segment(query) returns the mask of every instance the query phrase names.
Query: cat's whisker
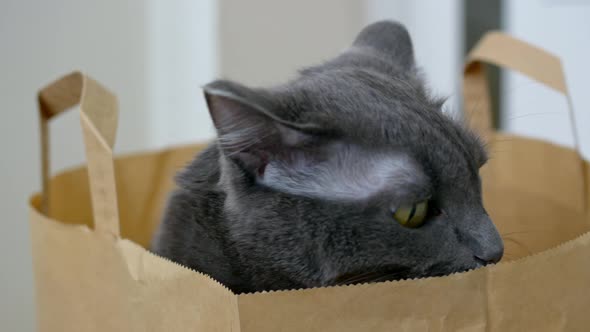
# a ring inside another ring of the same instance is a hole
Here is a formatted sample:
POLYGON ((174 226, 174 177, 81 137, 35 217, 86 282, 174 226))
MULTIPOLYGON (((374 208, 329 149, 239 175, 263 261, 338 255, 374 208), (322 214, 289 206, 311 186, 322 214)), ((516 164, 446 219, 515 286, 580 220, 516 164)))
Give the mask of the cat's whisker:
POLYGON ((507 120, 513 120, 525 118, 532 116, 547 115, 557 115, 562 116, 566 115, 558 112, 539 112, 537 113, 530 113, 517 115, 507 118, 507 120))
POLYGON ((525 234, 537 232, 549 232, 552 230, 548 229, 532 229, 534 230, 519 231, 515 231, 506 233, 502 233, 500 234, 502 237, 517 234, 525 234))
POLYGON ((500 143, 509 142, 513 142, 514 140, 514 138, 510 138, 498 139, 497 138, 492 141, 493 142, 487 143, 490 144, 500 143))
POLYGON ((373 283, 385 281, 396 280, 402 278, 405 272, 406 271, 397 271, 388 273, 384 273, 377 271, 373 271, 364 273, 351 278, 345 280, 338 285, 347 285, 363 283, 373 283))
MULTIPOLYGON (((478 100, 472 107, 468 108, 464 108, 464 113, 469 116, 464 116, 464 120, 465 118, 469 119, 468 124, 469 128, 473 128, 473 124, 474 114, 481 111, 483 106, 483 100, 478 100)), ((502 97, 508 97, 514 95, 523 88, 535 85, 537 83, 533 81, 523 81, 516 85, 512 86, 510 90, 506 90, 502 91, 502 97)), ((566 115, 566 113, 556 112, 544 112, 540 113, 518 114, 507 114, 507 120, 513 120, 531 116, 534 115, 566 115)), ((456 91, 451 93, 448 98, 457 97, 460 91, 456 91)))
POLYGON ((371 282, 380 282, 394 280, 399 279, 399 274, 401 273, 389 273, 391 274, 387 274, 375 279, 370 281, 371 282))
POLYGON ((348 285, 362 282, 366 279, 371 277, 377 273, 373 271, 369 271, 369 272, 362 273, 357 275, 354 275, 339 282, 335 285, 348 285))

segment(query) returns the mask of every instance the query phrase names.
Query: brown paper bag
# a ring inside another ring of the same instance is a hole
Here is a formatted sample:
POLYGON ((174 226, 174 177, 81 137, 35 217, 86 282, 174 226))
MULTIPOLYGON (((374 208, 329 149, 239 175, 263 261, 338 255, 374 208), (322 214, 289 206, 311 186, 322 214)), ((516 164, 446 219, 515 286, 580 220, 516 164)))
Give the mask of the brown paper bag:
POLYGON ((487 62, 519 71, 568 96, 559 60, 536 48, 498 33, 486 35, 471 54, 465 72, 466 110, 477 110, 470 120, 492 144, 502 144, 502 150, 483 169, 485 203, 506 242, 506 259, 497 265, 443 277, 348 286, 236 295, 211 278, 149 253, 146 249, 159 221, 166 196, 172 187, 171 177, 203 146, 191 146, 116 158, 112 157, 118 106, 114 96, 92 79, 79 73, 73 73, 49 85, 39 92, 43 161, 43 192, 30 199, 30 215, 37 300, 37 326, 40 331, 232 331, 236 332, 315 331, 590 331, 590 219, 588 211, 588 165, 576 151, 538 140, 494 132, 489 125, 489 105, 481 62, 487 62), (88 167, 65 171, 53 177, 49 175, 47 122, 64 110, 79 103, 88 167))

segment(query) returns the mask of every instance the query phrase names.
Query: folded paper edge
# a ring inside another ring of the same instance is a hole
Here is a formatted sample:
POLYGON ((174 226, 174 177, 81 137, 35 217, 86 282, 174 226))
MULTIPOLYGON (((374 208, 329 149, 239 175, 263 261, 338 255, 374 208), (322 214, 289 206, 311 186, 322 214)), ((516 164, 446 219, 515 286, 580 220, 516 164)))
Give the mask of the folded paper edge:
MULTIPOLYGON (((130 259, 141 260, 147 255, 157 259, 161 259, 178 267, 183 270, 193 272, 198 276, 207 279, 212 282, 215 286, 219 286, 233 295, 238 295, 226 286, 209 275, 201 272, 158 255, 152 252, 131 240, 123 238, 105 237, 107 239, 117 248, 117 250, 126 264, 130 277, 138 281, 140 272, 135 268, 131 267, 130 259), (123 250, 127 247, 133 247, 137 249, 139 254, 134 258, 124 253, 123 250)), ((74 231, 80 231, 88 233, 95 233, 95 231, 86 225, 80 223, 66 224, 43 214, 38 207, 40 200, 40 193, 34 193, 29 199, 29 213, 33 215, 37 218, 46 222, 50 222, 53 226, 74 231)), ((171 280, 173 279, 161 278, 160 281, 171 280)))

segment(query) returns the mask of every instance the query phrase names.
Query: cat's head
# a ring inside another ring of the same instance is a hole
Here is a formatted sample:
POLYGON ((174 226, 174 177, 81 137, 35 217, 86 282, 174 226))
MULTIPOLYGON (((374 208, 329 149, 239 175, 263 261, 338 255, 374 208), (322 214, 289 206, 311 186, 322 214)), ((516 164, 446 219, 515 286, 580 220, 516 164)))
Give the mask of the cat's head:
POLYGON ((227 194, 224 208, 230 224, 230 235, 241 256, 261 277, 260 284, 265 289, 264 272, 271 272, 306 286, 312 286, 437 275, 466 270, 500 260, 503 252, 502 240, 483 206, 479 169, 486 161, 486 153, 476 137, 441 111, 441 101, 429 96, 415 66, 411 40, 405 28, 397 23, 379 22, 366 27, 347 51, 326 63, 303 70, 297 78, 285 84, 267 89, 251 88, 229 81, 215 81, 204 88, 209 109, 218 134, 221 170, 220 186, 227 194))

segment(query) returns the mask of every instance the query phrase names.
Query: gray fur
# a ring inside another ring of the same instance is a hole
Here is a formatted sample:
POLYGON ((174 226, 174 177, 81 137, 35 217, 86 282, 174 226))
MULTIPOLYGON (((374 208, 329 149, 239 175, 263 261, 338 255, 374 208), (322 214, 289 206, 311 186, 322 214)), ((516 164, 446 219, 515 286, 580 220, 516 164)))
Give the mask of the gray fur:
POLYGON ((269 162, 263 175, 256 176, 257 183, 282 192, 296 195, 325 200, 346 201, 360 201, 369 199, 378 194, 393 195, 400 193, 407 187, 424 187, 428 185, 427 178, 418 163, 402 151, 398 152, 391 150, 381 152, 349 144, 333 143, 328 145, 322 150, 323 160, 315 160, 305 156, 305 153, 295 153, 290 160, 275 160, 269 162))
POLYGON ((303 70, 294 80, 272 88, 249 88, 230 81, 216 81, 205 86, 205 95, 219 137, 177 176, 178 189, 173 193, 152 249, 158 254, 210 275, 237 292, 284 289, 441 275, 477 267, 500 259, 503 251, 502 240, 482 205, 479 169, 487 157, 476 136, 441 112, 441 101, 430 97, 415 66, 410 38, 405 28, 394 22, 379 22, 365 28, 348 51, 323 64, 303 70), (425 200, 430 199, 431 210, 425 223, 419 228, 404 228, 392 218, 392 208, 425 200))

